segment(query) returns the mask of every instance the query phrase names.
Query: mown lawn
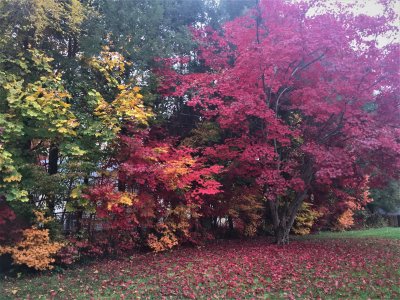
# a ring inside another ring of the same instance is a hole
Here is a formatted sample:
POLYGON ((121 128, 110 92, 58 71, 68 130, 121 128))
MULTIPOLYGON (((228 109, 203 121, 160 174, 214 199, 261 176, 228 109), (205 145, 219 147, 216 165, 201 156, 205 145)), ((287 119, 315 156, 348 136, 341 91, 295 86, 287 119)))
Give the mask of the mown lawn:
POLYGON ((120 260, 105 260, 56 273, 0 280, 0 299, 175 299, 295 299, 315 299, 319 297, 326 299, 375 299, 379 298, 400 299, 400 237, 398 228, 348 233, 322 234, 316 237, 297 240, 285 247, 279 247, 263 239, 243 241, 217 241, 204 247, 192 248, 181 248, 170 252, 157 254, 140 254, 120 260), (375 238, 380 232, 384 238, 375 238))
POLYGON ((400 227, 386 227, 382 228, 376 228, 365 230, 358 230, 339 232, 323 232, 316 234, 307 236, 306 238, 344 238, 381 238, 396 239, 400 239, 400 227))

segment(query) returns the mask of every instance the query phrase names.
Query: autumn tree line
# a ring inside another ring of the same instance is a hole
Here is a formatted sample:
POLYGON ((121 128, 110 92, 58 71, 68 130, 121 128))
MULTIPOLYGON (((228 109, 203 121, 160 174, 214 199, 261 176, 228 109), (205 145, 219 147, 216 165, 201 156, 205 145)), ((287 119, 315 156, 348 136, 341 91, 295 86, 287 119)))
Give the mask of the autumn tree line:
POLYGON ((2 0, 0 7, 0 254, 3 260, 41 270, 60 264, 70 264, 81 258, 123 254, 136 249, 167 250, 181 244, 197 245, 215 238, 273 235, 277 244, 288 244, 290 234, 307 234, 314 230, 342 230, 372 221, 371 208, 395 209, 400 202, 398 178, 400 166, 399 49, 394 2, 381 0, 382 13, 376 16, 361 15, 352 5, 337 5, 337 12, 324 9, 324 1, 293 2, 280 0, 224 0, 218 1, 194 0, 2 0))

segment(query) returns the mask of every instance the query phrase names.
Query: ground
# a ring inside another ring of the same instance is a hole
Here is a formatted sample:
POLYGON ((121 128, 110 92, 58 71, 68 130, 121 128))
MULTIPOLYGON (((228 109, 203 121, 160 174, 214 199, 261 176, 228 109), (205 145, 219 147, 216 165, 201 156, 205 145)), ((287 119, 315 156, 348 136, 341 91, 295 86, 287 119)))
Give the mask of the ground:
POLYGON ((0 299, 171 299, 247 299, 315 299, 319 297, 326 299, 374 299, 379 298, 400 299, 400 228, 382 229, 333 234, 322 234, 294 240, 289 246, 276 246, 266 239, 239 241, 218 241, 202 247, 192 248, 182 248, 169 252, 157 254, 141 254, 118 260, 104 260, 62 271, 39 275, 24 275, 20 278, 0 279, 0 286, 4 292, 0 295, 0 299))

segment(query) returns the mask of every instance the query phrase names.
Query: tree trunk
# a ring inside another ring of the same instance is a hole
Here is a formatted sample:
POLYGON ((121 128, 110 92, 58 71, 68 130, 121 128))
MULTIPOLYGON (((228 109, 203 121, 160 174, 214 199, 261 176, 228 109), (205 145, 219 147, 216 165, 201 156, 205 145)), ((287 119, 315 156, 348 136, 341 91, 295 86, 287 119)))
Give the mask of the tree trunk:
POLYGON ((285 245, 289 243, 289 237, 290 231, 294 223, 295 218, 300 207, 307 195, 307 189, 300 194, 298 194, 292 202, 288 205, 283 208, 279 211, 278 203, 274 201, 269 201, 273 222, 274 231, 275 239, 275 243, 279 245, 285 245))
POLYGON ((228 216, 228 221, 229 229, 230 233, 233 233, 234 228, 233 221, 232 217, 230 216, 228 216))
POLYGON ((121 192, 125 192, 126 190, 126 186, 125 182, 120 179, 119 178, 117 183, 118 189, 118 191, 121 192))
POLYGON ((80 209, 76 212, 75 217, 76 215, 76 226, 75 231, 76 233, 80 233, 82 229, 82 223, 83 213, 82 209, 80 209))
POLYGON ((49 150, 49 154, 48 171, 49 175, 53 175, 57 173, 58 171, 58 162, 59 150, 57 145, 53 144, 52 143, 49 150))
MULTIPOLYGON (((80 206, 77 209, 75 216, 76 218, 76 233, 82 232, 80 231, 82 230, 83 212, 84 208, 80 206)), ((84 175, 84 185, 88 186, 89 184, 89 178, 87 174, 85 177, 84 175)))
MULTIPOLYGON (((49 175, 53 175, 58 173, 58 166, 59 150, 57 145, 53 143, 50 146, 49 152, 48 169, 48 173, 49 175)), ((49 195, 47 202, 47 204, 50 214, 54 214, 55 212, 55 195, 49 195)))
POLYGON ((285 245, 289 243, 289 238, 290 228, 287 226, 279 226, 275 231, 275 243, 279 245, 285 245))
POLYGON ((218 225, 217 221, 217 217, 212 217, 212 227, 213 229, 217 229, 218 225))

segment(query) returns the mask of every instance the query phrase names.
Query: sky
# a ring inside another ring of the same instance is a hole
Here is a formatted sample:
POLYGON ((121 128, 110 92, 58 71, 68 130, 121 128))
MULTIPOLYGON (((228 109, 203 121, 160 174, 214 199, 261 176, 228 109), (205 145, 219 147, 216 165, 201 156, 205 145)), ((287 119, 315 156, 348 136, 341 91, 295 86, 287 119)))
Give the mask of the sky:
MULTIPOLYGON (((318 7, 318 11, 321 13, 327 10, 332 11, 337 11, 338 9, 337 2, 345 6, 350 5, 356 3, 355 7, 350 9, 350 11, 356 14, 364 14, 370 16, 376 16, 384 14, 384 7, 379 0, 325 0, 320 2, 324 4, 318 7)), ((400 37, 399 33, 398 33, 390 37, 386 37, 382 36, 378 38, 378 43, 379 47, 384 46, 394 41, 400 43, 400 37)), ((398 29, 400 29, 400 0, 390 0, 391 5, 394 9, 396 13, 397 17, 395 24, 391 24, 397 26, 398 29)), ((311 14, 314 12, 311 10, 311 14)))

